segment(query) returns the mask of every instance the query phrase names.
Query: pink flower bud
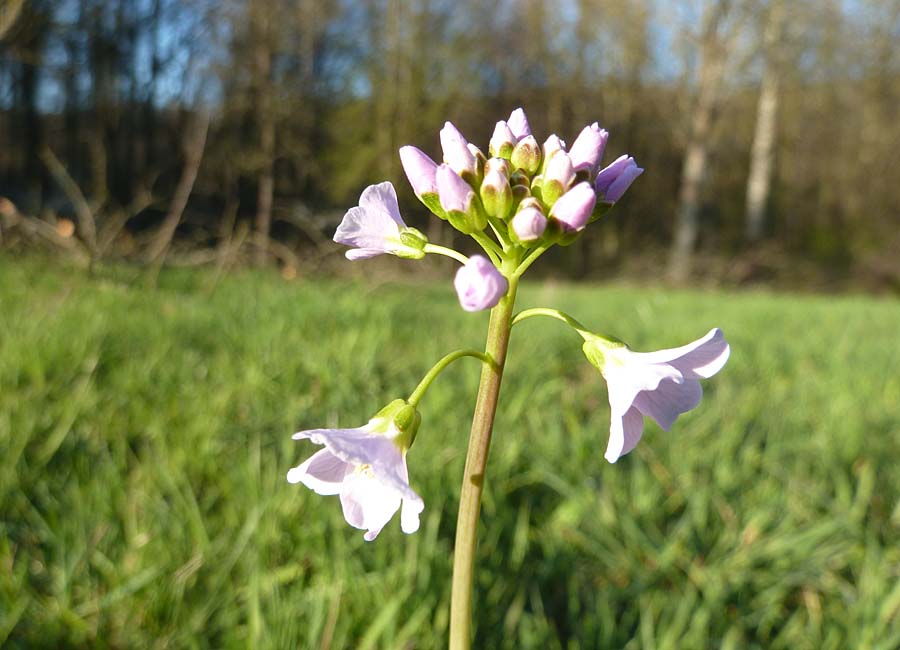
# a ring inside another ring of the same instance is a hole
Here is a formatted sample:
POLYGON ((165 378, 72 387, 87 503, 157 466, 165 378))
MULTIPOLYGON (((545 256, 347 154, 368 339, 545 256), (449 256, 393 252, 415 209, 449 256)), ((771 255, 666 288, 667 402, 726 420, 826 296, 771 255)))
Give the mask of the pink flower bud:
POLYGON ((552 181, 558 182, 564 192, 575 178, 575 173, 570 156, 563 151, 557 151, 549 161, 544 175, 543 182, 545 185, 552 181))
POLYGON ((587 170, 592 178, 596 174, 608 137, 608 132, 600 128, 597 122, 584 128, 574 142, 569 153, 576 171, 587 170))
POLYGON ((533 174, 539 169, 541 160, 541 150, 535 138, 531 135, 527 135, 518 142, 511 155, 511 162, 514 169, 521 169, 528 174, 533 174))
POLYGON ((547 225, 547 219, 538 208, 530 206, 522 209, 514 216, 511 222, 512 229, 519 241, 524 242, 534 241, 540 238, 543 234, 547 225))
POLYGON ((436 183, 440 199, 441 207, 446 211, 456 211, 464 214, 468 213, 475 195, 474 190, 447 164, 442 164, 436 170, 436 183))
POLYGON ((554 154, 558 151, 566 151, 566 143, 554 134, 551 134, 543 144, 543 165, 545 169, 554 154))
POLYGON ((638 166, 632 157, 623 155, 599 172, 595 181, 595 190, 605 202, 612 203, 618 201, 631 184, 644 170, 638 166))
POLYGON ((489 143, 489 152, 491 156, 496 157, 509 158, 516 143, 517 139, 505 121, 499 121, 496 125, 492 136, 489 143))
POLYGON ((530 127, 524 111, 522 108, 518 108, 513 110, 507 122, 510 129, 518 141, 525 137, 531 135, 530 127))
POLYGON ((495 306, 506 293, 509 287, 507 280, 488 259, 480 255, 473 255, 466 264, 457 271, 454 281, 454 286, 463 309, 471 312, 484 310, 495 306))
POLYGON ((443 152, 443 159, 459 176, 466 172, 476 174, 476 161, 475 157, 468 147, 468 142, 457 128, 451 122, 446 122, 440 133, 440 139, 443 152))
POLYGON ((399 152, 403 168, 416 195, 420 197, 426 194, 437 193, 436 177, 437 164, 427 155, 419 149, 413 146, 405 146, 400 148, 399 152))
POLYGON ((550 216, 562 225, 563 229, 570 232, 582 230, 588 222, 596 201, 596 196, 590 184, 586 182, 581 182, 576 185, 556 201, 551 211, 550 216))

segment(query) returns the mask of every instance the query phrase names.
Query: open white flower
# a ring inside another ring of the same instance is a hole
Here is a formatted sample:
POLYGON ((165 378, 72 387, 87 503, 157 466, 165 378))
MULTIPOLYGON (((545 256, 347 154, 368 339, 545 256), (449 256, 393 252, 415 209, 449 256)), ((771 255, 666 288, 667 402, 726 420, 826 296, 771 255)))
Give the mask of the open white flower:
POLYGON ((623 344, 597 337, 586 341, 583 349, 589 360, 600 370, 607 382, 611 416, 610 435, 605 457, 611 464, 634 448, 642 436, 644 416, 652 417, 662 428, 668 431, 679 415, 698 406, 702 396, 702 389, 698 379, 712 377, 726 364, 730 353, 730 347, 720 329, 715 328, 702 338, 681 347, 646 353, 633 352, 623 344))
POLYGON ((347 258, 352 260, 364 259, 387 253, 406 258, 419 259, 425 256, 422 248, 427 241, 416 230, 407 228, 400 214, 396 192, 391 182, 383 182, 376 185, 369 186, 363 191, 359 201, 359 205, 348 210, 338 227, 333 238, 335 242, 353 247, 345 253, 347 258))
POLYGON ((401 529, 408 534, 418 531, 420 514, 424 508, 423 500, 409 487, 406 453, 410 439, 418 424, 418 416, 413 409, 414 424, 405 430, 400 429, 395 418, 382 416, 383 410, 364 426, 350 429, 316 429, 299 432, 293 435, 293 439, 306 439, 326 447, 286 474, 289 483, 302 483, 320 495, 339 495, 345 520, 352 526, 366 531, 364 539, 372 542, 397 511, 401 509, 401 529))

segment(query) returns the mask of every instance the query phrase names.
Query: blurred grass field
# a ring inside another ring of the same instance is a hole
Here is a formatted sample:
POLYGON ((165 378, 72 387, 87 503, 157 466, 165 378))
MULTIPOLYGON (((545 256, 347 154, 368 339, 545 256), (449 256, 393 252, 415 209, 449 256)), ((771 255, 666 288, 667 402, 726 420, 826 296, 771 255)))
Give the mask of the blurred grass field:
MULTIPOLYGON (((421 531, 405 537, 394 520, 373 544, 343 522, 338 501, 286 483, 285 472, 316 449, 289 436, 300 428, 361 424, 388 400, 408 393, 435 359, 453 347, 482 347, 487 316, 460 311, 449 281, 429 286, 333 281, 283 281, 270 273, 244 271, 225 278, 211 291, 211 274, 165 270, 156 289, 147 291, 129 269, 102 270, 93 277, 37 259, 0 258, 0 644, 8 647, 430 649, 446 645, 454 512, 479 368, 470 360, 453 365, 423 400, 423 425, 409 458, 412 484, 427 502, 421 531)), ((476 648, 679 650, 715 648, 896 650, 900 636, 900 302, 862 297, 812 297, 694 292, 640 288, 525 284, 519 305, 560 307, 644 350, 681 345, 720 325, 733 346, 725 371, 708 383, 701 408, 681 417, 669 435, 649 423, 640 447, 613 466, 603 460, 609 417, 603 380, 581 355, 580 340, 558 322, 530 320, 514 330, 489 469, 480 536, 476 648)))

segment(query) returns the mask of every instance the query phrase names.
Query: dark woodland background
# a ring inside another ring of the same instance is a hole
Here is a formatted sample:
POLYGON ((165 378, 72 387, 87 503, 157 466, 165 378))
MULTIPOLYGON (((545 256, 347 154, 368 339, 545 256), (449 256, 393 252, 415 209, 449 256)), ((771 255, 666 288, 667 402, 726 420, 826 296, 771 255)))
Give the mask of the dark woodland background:
POLYGON ((574 246, 576 254, 557 255, 543 272, 575 279, 619 275, 724 284, 770 283, 795 287, 900 290, 900 6, 898 0, 719 0, 666 2, 649 0, 490 1, 480 0, 1 0, 0 5, 0 198, 0 244, 13 249, 45 247, 90 263, 103 256, 157 263, 276 262, 290 273, 320 270, 339 250, 329 242, 334 227, 367 184, 390 178, 400 190, 403 213, 434 240, 452 242, 448 225, 427 217, 405 182, 396 150, 409 142, 438 157, 438 129, 450 119, 475 143, 485 147, 496 120, 523 105, 540 140, 552 131, 570 142, 584 124, 596 120, 611 133, 605 160, 630 152, 647 171, 605 223, 594 227, 574 246))

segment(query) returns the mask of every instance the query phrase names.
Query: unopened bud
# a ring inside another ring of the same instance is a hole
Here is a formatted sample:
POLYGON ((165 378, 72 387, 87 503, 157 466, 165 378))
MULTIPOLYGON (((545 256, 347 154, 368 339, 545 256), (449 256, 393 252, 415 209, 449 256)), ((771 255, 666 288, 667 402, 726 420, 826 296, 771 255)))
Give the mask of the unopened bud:
POLYGON ((469 148, 468 143, 459 130, 451 122, 446 122, 440 133, 440 138, 444 162, 448 164, 454 172, 461 176, 468 174, 475 176, 477 172, 476 158, 469 148))
POLYGON ((554 134, 551 134, 543 144, 542 173, 544 173, 549 162, 554 154, 558 151, 566 151, 566 143, 554 134))
POLYGON ((538 207, 531 205, 520 208, 510 222, 511 228, 510 230, 515 239, 521 242, 528 242, 535 241, 542 236, 547 226, 547 219, 538 207))
POLYGON ((565 152, 558 149, 546 166, 546 170, 542 178, 541 198, 548 207, 553 205, 568 189, 576 177, 569 155, 565 152))
POLYGON ((573 187, 555 202, 549 216, 562 227, 563 231, 569 232, 582 230, 587 224, 596 201, 596 196, 593 189, 589 183, 583 182, 573 187))
POLYGON ((586 171, 588 181, 595 176, 608 138, 608 132, 600 128, 597 121, 583 129, 573 144, 569 154, 576 172, 586 171))
POLYGON ((509 213, 513 202, 512 191, 509 181, 499 165, 490 165, 480 188, 480 195, 485 210, 488 216, 505 219, 509 213))
POLYGON ((531 134, 530 126, 524 111, 522 108, 518 108, 513 110, 507 122, 508 122, 509 127, 517 140, 523 139, 531 134))
POLYGON ((541 160, 541 151, 534 136, 528 135, 519 141, 513 150, 510 160, 514 169, 520 169, 529 175, 533 175, 539 169, 541 160))
POLYGON ((489 144, 489 152, 492 157, 496 157, 509 159, 515 146, 517 139, 506 122, 501 120, 496 125, 489 144))
POLYGON ((631 184, 644 170, 638 166, 632 157, 623 155, 599 172, 595 181, 595 189, 603 201, 611 203, 618 201, 631 184))

